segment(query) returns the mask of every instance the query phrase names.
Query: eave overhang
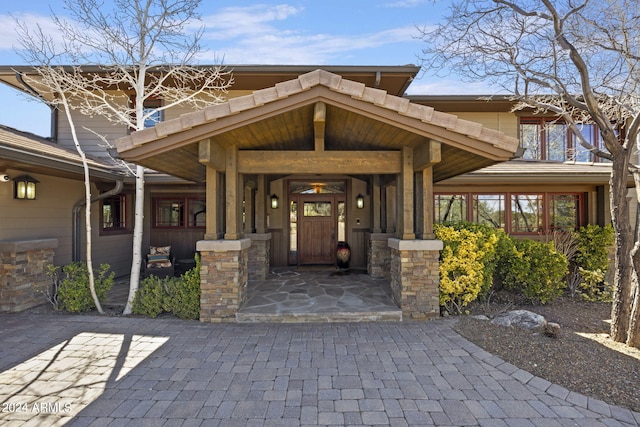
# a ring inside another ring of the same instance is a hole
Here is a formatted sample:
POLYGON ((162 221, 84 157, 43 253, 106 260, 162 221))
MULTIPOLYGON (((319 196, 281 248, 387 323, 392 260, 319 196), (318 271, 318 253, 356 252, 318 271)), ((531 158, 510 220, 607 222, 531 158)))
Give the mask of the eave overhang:
MULTIPOLYGON (((320 159, 323 152, 328 156, 337 152, 361 153, 363 157, 398 153, 405 147, 410 147, 419 152, 426 147, 438 146, 439 159, 433 159, 434 182, 514 158, 518 146, 518 140, 451 114, 440 112, 429 106, 412 103, 407 99, 347 79, 325 70, 316 70, 301 76, 200 111, 186 114, 179 118, 160 123, 153 128, 133 133, 115 142, 122 159, 186 179, 202 183, 205 178, 205 167, 201 162, 200 143, 212 143, 221 150, 234 146, 245 153, 274 152, 291 153, 304 158, 307 151, 310 158, 320 159), (322 151, 319 155, 314 126, 314 115, 318 105, 326 106, 322 151)), ((381 170, 377 173, 398 173, 389 166, 388 170, 381 170)), ((287 172, 287 164, 283 162, 281 172, 287 172)), ((342 173, 358 172, 346 170, 342 173)))
MULTIPOLYGON (((84 176, 84 170, 81 157, 77 153, 57 145, 38 136, 0 126, 0 169, 16 169, 32 173, 39 173, 66 178, 83 180, 84 176)), ((126 180, 126 176, 120 168, 89 157, 87 161, 90 177, 95 180, 106 181, 126 180)))

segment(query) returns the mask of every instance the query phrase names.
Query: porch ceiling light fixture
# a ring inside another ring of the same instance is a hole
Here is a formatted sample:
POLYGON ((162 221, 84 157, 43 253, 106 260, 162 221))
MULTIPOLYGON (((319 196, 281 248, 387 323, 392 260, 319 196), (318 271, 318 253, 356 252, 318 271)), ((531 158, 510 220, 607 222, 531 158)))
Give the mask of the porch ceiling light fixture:
POLYGON ((364 208, 364 197, 360 194, 359 193, 356 197, 356 206, 359 210, 360 209, 364 208))
POLYGON ((40 182, 32 177, 28 175, 21 175, 21 176, 14 178, 14 198, 17 199, 32 200, 36 199, 36 184, 40 182))
POLYGON ((279 199, 278 197, 275 193, 270 196, 271 202, 271 208, 273 209, 277 209, 279 206, 279 199))

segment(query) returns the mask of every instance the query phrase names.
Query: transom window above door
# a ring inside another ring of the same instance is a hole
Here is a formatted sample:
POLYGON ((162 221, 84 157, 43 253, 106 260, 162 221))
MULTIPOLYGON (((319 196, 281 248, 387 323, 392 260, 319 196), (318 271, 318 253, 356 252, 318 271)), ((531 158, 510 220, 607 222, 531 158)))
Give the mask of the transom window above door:
POLYGON ((290 194, 344 194, 346 186, 344 181, 324 181, 320 182, 308 181, 290 181, 290 194))

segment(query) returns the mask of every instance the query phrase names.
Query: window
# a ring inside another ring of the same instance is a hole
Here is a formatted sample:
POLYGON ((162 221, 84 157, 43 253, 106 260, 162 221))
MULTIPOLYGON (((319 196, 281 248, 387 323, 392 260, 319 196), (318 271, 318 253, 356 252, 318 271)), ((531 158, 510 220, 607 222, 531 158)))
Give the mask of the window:
POLYGON ((440 223, 449 222, 457 222, 466 220, 467 216, 467 195, 463 194, 436 194, 434 202, 435 221, 440 223))
POLYGON ((514 233, 535 233, 543 231, 543 196, 540 194, 511 194, 511 231, 514 233))
POLYGON ((163 120, 163 115, 161 110, 157 110, 163 105, 159 99, 148 99, 144 101, 143 113, 146 118, 144 122, 144 127, 145 129, 153 127, 157 124, 163 120), (147 113, 152 113, 151 115, 147 117, 147 113))
POLYGON ((204 198, 194 197, 158 197, 153 199, 154 213, 153 223, 155 228, 204 228, 206 225, 206 202, 204 198))
POLYGON ((126 195, 118 195, 114 196, 111 196, 102 200, 101 219, 100 218, 101 229, 100 227, 101 232, 118 232, 127 231, 128 221, 127 223, 126 199, 126 195))
POLYGON ((582 213, 579 194, 550 194, 550 230, 559 230, 570 231, 575 230, 580 226, 581 222, 582 213))
POLYGON ((488 225, 498 228, 505 228, 505 196, 502 194, 478 194, 476 195, 472 195, 473 204, 472 221, 476 223, 488 225))
POLYGON ((461 194, 434 194, 434 223, 468 221, 504 229, 510 234, 534 234, 559 230, 573 230, 577 229, 585 224, 584 209, 584 195, 580 193, 500 193, 492 194, 465 193, 461 194), (472 205, 467 210, 467 201, 472 205))
MULTIPOLYGON (((581 144, 579 139, 562 120, 554 118, 520 118, 520 138, 521 146, 526 149, 521 159, 528 160, 545 160, 562 162, 566 161, 589 162, 604 160, 595 156, 581 144)), ((598 128, 595 124, 577 124, 577 126, 587 142, 595 147, 603 148, 598 128)))

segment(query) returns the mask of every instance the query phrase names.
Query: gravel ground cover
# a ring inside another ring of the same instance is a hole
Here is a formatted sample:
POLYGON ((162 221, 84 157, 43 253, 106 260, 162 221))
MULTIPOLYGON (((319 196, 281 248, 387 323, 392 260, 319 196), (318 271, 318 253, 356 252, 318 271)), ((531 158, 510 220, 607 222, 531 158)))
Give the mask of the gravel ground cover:
POLYGON ((607 403, 625 407, 640 412, 640 349, 628 347, 612 341, 608 336, 611 303, 593 303, 568 299, 562 299, 551 304, 538 306, 521 305, 509 306, 502 304, 478 304, 471 308, 471 315, 459 316, 455 329, 463 336, 489 352, 535 375, 579 393, 599 399, 607 403), (546 337, 541 331, 495 325, 488 320, 482 320, 473 315, 483 314, 489 317, 507 309, 524 309, 543 315, 548 322, 558 323, 563 328, 559 338, 546 337))

